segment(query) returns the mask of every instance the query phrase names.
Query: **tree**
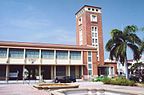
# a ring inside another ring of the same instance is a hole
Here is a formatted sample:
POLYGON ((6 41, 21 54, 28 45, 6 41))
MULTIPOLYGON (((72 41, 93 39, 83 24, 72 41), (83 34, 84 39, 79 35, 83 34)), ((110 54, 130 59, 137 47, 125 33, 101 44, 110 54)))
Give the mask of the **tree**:
POLYGON ((144 82, 144 63, 140 62, 136 62, 138 63, 134 63, 130 69, 132 74, 131 79, 138 82, 144 82))
POLYGON ((141 45, 140 49, 141 55, 144 51, 144 40, 141 45))
POLYGON ((129 79, 128 74, 127 58, 127 49, 130 48, 132 50, 133 54, 133 59, 135 60, 139 60, 140 58, 140 53, 139 46, 141 43, 141 39, 136 35, 136 31, 138 31, 138 30, 137 26, 133 25, 128 25, 130 26, 126 26, 123 30, 124 31, 122 31, 118 29, 113 29, 111 32, 111 36, 110 40, 107 41, 109 42, 107 42, 105 47, 106 51, 110 52, 109 56, 111 60, 115 59, 117 61, 122 62, 120 63, 124 64, 125 70, 126 78, 129 79))

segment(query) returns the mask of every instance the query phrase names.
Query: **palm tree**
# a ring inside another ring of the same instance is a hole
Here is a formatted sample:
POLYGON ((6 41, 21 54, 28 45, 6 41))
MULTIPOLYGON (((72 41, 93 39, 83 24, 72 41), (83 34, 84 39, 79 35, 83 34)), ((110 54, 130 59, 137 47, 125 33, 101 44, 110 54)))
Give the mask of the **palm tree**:
POLYGON ((133 58, 134 60, 138 60, 140 59, 140 55, 139 46, 141 43, 141 42, 140 38, 136 35, 136 31, 138 31, 138 30, 137 26, 133 25, 128 25, 130 26, 126 26, 123 30, 124 31, 122 31, 118 29, 113 29, 111 32, 111 39, 107 41, 109 42, 106 43, 105 49, 106 47, 106 51, 110 52, 109 56, 111 60, 115 59, 116 61, 120 61, 123 65, 124 63, 126 78, 129 79, 128 74, 127 59, 127 49, 130 48, 132 50, 133 54, 133 58))
POLYGON ((144 51, 144 40, 141 45, 140 49, 141 55, 144 51))

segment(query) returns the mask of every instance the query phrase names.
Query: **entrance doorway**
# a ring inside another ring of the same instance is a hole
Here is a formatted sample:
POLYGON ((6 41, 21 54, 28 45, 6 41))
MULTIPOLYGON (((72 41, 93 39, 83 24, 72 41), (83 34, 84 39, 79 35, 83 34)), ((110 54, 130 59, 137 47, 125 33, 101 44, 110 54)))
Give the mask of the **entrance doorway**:
POLYGON ((39 70, 38 66, 34 65, 26 65, 25 68, 26 69, 28 70, 28 75, 27 79, 34 80, 37 78, 35 77, 39 75, 39 70))
POLYGON ((109 67, 98 67, 98 76, 102 76, 100 75, 104 76, 108 76, 109 72, 109 67))
POLYGON ((66 66, 56 66, 56 76, 66 76, 66 66))
POLYGON ((6 66, 4 65, 0 65, 0 80, 5 80, 6 78, 6 66))
POLYGON ((51 79, 51 66, 47 65, 43 65, 42 67, 41 65, 41 73, 43 77, 43 79, 51 79))
POLYGON ((70 76, 76 77, 75 74, 75 66, 71 66, 70 69, 70 76))
MULTIPOLYGON (((21 65, 9 65, 9 74, 12 73, 18 73, 18 78, 16 79, 21 80, 23 79, 23 66, 21 65)), ((9 78, 10 80, 12 79, 10 78, 9 78)), ((14 79, 14 78, 13 77, 13 79, 14 79)))

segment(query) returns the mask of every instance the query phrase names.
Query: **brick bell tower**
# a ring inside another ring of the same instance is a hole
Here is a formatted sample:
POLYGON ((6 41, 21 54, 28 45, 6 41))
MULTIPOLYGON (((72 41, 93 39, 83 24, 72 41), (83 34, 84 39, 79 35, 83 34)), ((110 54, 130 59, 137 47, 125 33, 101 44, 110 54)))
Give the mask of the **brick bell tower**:
POLYGON ((92 6, 86 5, 84 6, 75 14, 76 16, 76 44, 78 45, 91 46, 96 48, 97 49, 96 60, 97 58, 97 63, 103 65, 104 63, 104 54, 103 41, 102 24, 101 8, 99 7, 92 6))

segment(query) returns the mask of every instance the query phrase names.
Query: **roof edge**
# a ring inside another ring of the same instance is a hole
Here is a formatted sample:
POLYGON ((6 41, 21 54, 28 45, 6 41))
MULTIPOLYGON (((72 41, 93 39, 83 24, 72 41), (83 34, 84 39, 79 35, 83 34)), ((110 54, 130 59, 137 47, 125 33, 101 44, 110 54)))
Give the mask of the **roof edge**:
POLYGON ((81 10, 85 7, 91 7, 101 9, 103 8, 99 7, 89 5, 85 5, 79 9, 75 14, 76 16, 79 11, 80 13, 80 9, 81 10))

